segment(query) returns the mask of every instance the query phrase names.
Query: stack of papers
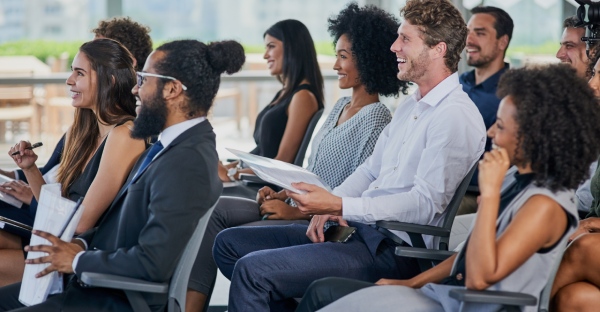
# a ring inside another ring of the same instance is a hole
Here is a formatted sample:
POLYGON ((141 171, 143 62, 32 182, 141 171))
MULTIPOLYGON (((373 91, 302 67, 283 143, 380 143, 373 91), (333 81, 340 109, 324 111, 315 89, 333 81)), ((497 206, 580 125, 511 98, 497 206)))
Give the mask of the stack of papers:
MULTIPOLYGON (((61 197, 61 185, 57 183, 42 185, 36 216, 33 227, 36 230, 44 231, 59 237, 64 241, 70 242, 72 238, 84 208, 78 209, 77 203, 65 198, 61 197)), ((39 278, 34 276, 50 265, 46 264, 26 264, 19 296, 19 301, 27 306, 38 304, 44 302, 50 293, 62 292, 62 278, 57 271, 39 278)), ((32 235, 30 245, 51 245, 49 241, 36 235, 32 235)), ((29 252, 27 259, 33 259, 42 257, 48 255, 44 252, 29 252)))
POLYGON ((304 168, 291 164, 277 160, 255 155, 245 152, 233 149, 227 148, 227 150, 234 154, 254 171, 255 174, 266 182, 271 183, 296 193, 303 194, 307 192, 295 188, 291 185, 292 183, 303 182, 315 185, 331 191, 331 189, 320 177, 304 168))

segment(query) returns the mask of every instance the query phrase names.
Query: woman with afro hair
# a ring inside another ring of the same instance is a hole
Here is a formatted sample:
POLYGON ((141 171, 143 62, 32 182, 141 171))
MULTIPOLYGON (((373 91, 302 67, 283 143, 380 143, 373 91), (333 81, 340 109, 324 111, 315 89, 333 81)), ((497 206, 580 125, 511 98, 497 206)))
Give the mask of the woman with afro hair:
MULTIPOLYGON (((322 127, 314 137, 307 169, 321 177, 330 187, 334 188, 339 185, 359 166, 370 156, 381 132, 391 120, 391 114, 388 108, 379 101, 379 95, 390 96, 398 96, 400 92, 407 94, 408 83, 397 79, 398 68, 395 55, 388 50, 396 38, 399 22, 391 15, 373 6, 360 7, 352 2, 336 16, 329 19, 329 32, 333 36, 336 53, 334 68, 338 73, 339 87, 343 89, 352 89, 352 96, 339 99, 322 127)), ((212 289, 216 273, 216 266, 212 257, 212 248, 215 237, 222 230, 252 222, 251 225, 270 225, 300 223, 307 224, 310 216, 302 214, 287 197, 284 191, 278 193, 265 186, 257 195, 257 201, 231 197, 222 197, 213 214, 202 243, 188 286, 187 311, 201 311, 212 289)))
MULTIPOLYGON (((507 71, 500 80, 497 93, 501 99, 496 122, 487 132, 495 147, 479 161, 479 182, 481 197, 475 222, 467 242, 462 250, 436 266, 410 279, 404 280, 381 279, 375 284, 339 278, 329 278, 316 281, 308 289, 297 311, 336 311, 382 311, 402 306, 404 311, 458 311, 460 302, 448 296, 451 289, 464 289, 521 292, 540 299, 540 294, 548 280, 553 263, 559 260, 569 236, 576 229, 578 217, 574 191, 589 175, 589 166, 600 154, 600 108, 592 91, 570 66, 562 64, 516 69, 507 71), (501 193, 501 184, 510 165, 517 166, 515 181, 501 193), (569 90, 564 90, 563 85, 569 85, 569 90)), ((462 307, 467 311, 498 311, 497 305, 484 303, 471 303, 462 307)), ((538 307, 527 306, 522 311, 538 311, 538 307)))

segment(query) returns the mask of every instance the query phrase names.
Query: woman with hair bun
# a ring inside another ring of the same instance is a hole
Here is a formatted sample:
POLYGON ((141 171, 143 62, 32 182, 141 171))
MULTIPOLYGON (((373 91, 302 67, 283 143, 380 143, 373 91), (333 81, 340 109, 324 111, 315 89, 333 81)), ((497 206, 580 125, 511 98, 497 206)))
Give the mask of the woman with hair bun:
MULTIPOLYGON (((146 147, 144 140, 130 138, 130 134, 135 116, 135 97, 130 93, 135 84, 135 74, 132 55, 123 45, 111 39, 97 39, 83 44, 72 62, 72 72, 65 82, 69 86, 75 112, 74 123, 67 132, 64 150, 58 169, 57 178, 62 187, 62 196, 75 201, 84 196, 82 205, 85 209, 75 232, 79 234, 93 227, 109 206, 126 179, 135 162, 146 147)), ((45 183, 41 173, 35 163, 37 157, 29 142, 21 141, 9 150, 8 154, 24 172, 34 195, 32 203, 27 209, 7 208, 2 207, 0 214, 10 219, 32 226, 34 221, 41 189, 45 183)), ((22 247, 28 243, 30 236, 18 231, 12 232, 7 228, 0 231, 0 256, 4 259, 0 268, 0 286, 20 280, 24 268, 22 247)))

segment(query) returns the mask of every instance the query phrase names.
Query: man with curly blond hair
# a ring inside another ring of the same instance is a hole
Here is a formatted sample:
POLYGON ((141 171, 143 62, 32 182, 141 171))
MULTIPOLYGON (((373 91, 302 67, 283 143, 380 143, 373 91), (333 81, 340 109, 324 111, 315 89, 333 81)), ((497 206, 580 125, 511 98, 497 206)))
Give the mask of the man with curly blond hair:
MULTIPOLYGON (((225 276, 231 279, 229 311, 287 311, 295 306, 294 297, 301 297, 311 282, 324 277, 345 277, 374 282, 382 278, 409 278, 420 272, 416 260, 394 256, 396 242, 384 235, 375 225, 378 220, 398 221, 439 227, 445 216, 445 210, 459 184, 483 152, 485 140, 485 127, 479 111, 460 86, 456 70, 466 39, 467 27, 459 11, 448 0, 409 0, 402 12, 406 18, 397 31, 398 37, 391 47, 398 62, 398 79, 415 83, 419 88, 395 113, 391 122, 380 135, 371 156, 340 185, 331 192, 311 184, 298 183, 293 186, 306 194, 287 193, 298 205, 301 212, 313 216, 309 227, 300 225, 232 228, 223 231, 217 236, 213 250, 215 261, 225 276), (353 226, 357 231, 344 243, 324 242, 324 224, 328 221, 338 222, 340 227, 353 226)), ((412 245, 430 248, 438 244, 430 236, 412 243, 406 232, 395 232, 404 240, 401 245, 412 245)))

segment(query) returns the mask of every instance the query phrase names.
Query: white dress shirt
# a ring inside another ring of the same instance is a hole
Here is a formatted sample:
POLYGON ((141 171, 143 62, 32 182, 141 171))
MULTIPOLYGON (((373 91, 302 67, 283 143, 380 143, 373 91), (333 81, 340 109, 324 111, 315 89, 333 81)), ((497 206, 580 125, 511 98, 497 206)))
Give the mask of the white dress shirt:
MULTIPOLYGON (((439 226, 443 220, 445 209, 461 181, 482 154, 484 150, 486 135, 485 127, 481 114, 459 84, 458 75, 454 73, 442 81, 422 99, 418 90, 397 109, 390 124, 381 133, 372 155, 351 175, 338 187, 333 190, 333 194, 342 197, 343 216, 345 220, 372 224, 379 220, 404 222, 427 225, 439 226)), ((407 233, 395 231, 404 241, 411 243, 407 233)), ((431 237, 425 237, 425 242, 429 249, 433 247, 431 237)))
MULTIPOLYGON (((181 134, 187 130, 200 123, 207 119, 205 116, 196 118, 184 121, 171 126, 165 129, 159 134, 158 141, 160 141, 164 148, 156 155, 154 156, 153 161, 159 155, 181 134)), ((82 252, 77 253, 72 263, 73 272, 74 272, 80 257, 85 251, 80 251, 82 252)), ((85 246, 86 251, 89 245, 85 240, 79 239, 85 246)))

